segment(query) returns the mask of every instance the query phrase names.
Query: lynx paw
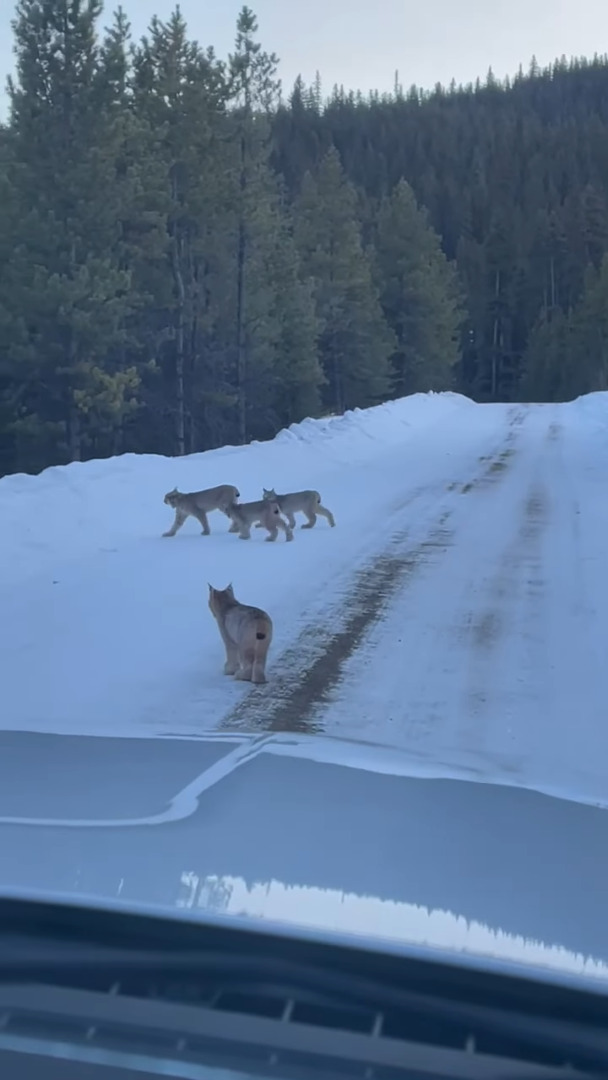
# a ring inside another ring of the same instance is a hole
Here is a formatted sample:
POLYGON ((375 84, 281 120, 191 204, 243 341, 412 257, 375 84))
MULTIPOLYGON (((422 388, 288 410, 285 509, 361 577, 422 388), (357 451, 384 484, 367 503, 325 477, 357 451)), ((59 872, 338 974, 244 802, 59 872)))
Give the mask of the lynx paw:
POLYGON ((240 681, 251 681, 251 673, 248 669, 239 668, 236 672, 234 676, 235 680, 240 681))

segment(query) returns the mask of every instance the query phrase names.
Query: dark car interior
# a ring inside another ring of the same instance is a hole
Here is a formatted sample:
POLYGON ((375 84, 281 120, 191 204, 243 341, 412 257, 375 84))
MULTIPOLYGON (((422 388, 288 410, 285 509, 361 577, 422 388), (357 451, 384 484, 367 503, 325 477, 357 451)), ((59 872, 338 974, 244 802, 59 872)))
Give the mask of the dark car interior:
POLYGON ((222 918, 216 921, 176 916, 10 897, 0 899, 0 1075, 7 1080, 90 1080, 164 1077, 278 1077, 293 1080, 342 1077, 444 1080, 451 1078, 575 1078, 608 1076, 608 999, 586 988, 491 972, 472 966, 340 941, 327 943, 303 932, 295 936, 222 918))

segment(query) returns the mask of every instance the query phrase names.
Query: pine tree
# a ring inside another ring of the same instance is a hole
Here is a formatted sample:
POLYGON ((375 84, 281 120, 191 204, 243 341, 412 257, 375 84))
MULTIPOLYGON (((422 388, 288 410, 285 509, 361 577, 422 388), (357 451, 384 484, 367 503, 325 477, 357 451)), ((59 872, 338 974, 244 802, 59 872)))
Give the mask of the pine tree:
POLYGON ((401 181, 381 205, 378 217, 375 248, 384 314, 396 337, 396 348, 392 357, 394 372, 394 390, 397 395, 421 391, 453 388, 460 358, 459 337, 463 316, 460 285, 454 265, 448 262, 441 248, 439 237, 429 226, 426 215, 418 208, 412 189, 405 181, 401 181))
POLYGON ((20 457, 17 445, 14 424, 23 391, 22 376, 18 363, 18 353, 27 339, 25 313, 22 307, 20 291, 14 273, 14 254, 20 242, 17 189, 12 180, 12 158, 8 132, 0 128, 0 476, 11 470, 20 457))
POLYGON ((228 324, 234 327, 234 380, 238 396, 237 437, 240 443, 251 437, 268 437, 280 426, 318 409, 318 387, 323 377, 317 359, 317 325, 309 287, 301 280, 299 264, 276 179, 270 170, 271 131, 269 112, 277 105, 280 86, 276 77, 276 56, 264 52, 256 39, 257 23, 251 11, 245 6, 238 17, 235 51, 230 58, 230 72, 234 103, 230 126, 233 161, 229 189, 234 211, 234 307, 230 311, 228 324))
POLYGON ((585 278, 585 287, 582 297, 569 317, 569 347, 563 368, 559 396, 567 400, 588 392, 608 390, 608 255, 604 257, 598 270, 589 265, 585 278))
POLYGON ((585 277, 585 288, 580 300, 567 316, 559 308, 549 315, 543 314, 531 335, 525 359, 526 373, 522 388, 523 395, 532 401, 555 400, 570 400, 582 394, 600 390, 608 390, 608 254, 598 270, 589 264, 585 277))
POLYGON ((552 313, 543 312, 531 333, 524 358, 524 373, 521 390, 521 400, 536 402, 548 400, 563 400, 567 366, 571 345, 571 330, 569 318, 558 308, 552 313))
POLYGON ((263 324, 263 310, 256 310, 262 301, 262 309, 268 304, 267 287, 263 277, 258 276, 254 237, 261 210, 258 197, 265 184, 270 134, 267 113, 278 100, 280 85, 276 78, 277 58, 263 51, 255 38, 258 28, 254 13, 246 6, 241 9, 237 22, 235 51, 230 57, 230 70, 234 100, 234 142, 236 150, 236 190, 237 220, 235 346, 238 438, 241 443, 246 442, 249 433, 248 414, 251 410, 251 393, 262 374, 253 362, 254 328, 263 324))
POLYGON ((247 385, 247 430, 257 438, 271 438, 277 429, 318 413, 320 409, 320 387, 324 381, 318 354, 318 339, 320 328, 316 315, 312 282, 302 280, 300 263, 287 214, 281 203, 276 183, 266 170, 258 182, 258 214, 249 216, 246 266, 247 293, 245 340, 247 344, 250 378, 247 385))
POLYGON ((277 429, 285 427, 306 417, 315 417, 321 412, 321 392, 325 381, 319 357, 319 342, 320 326, 316 311, 313 280, 303 280, 300 261, 286 212, 277 215, 272 247, 269 251, 269 272, 272 278, 276 312, 279 326, 274 369, 273 395, 277 429))
POLYGON ((130 272, 130 291, 131 309, 125 320, 125 333, 118 349, 107 357, 107 369, 122 371, 134 366, 140 379, 136 406, 133 400, 126 421, 114 430, 114 452, 121 452, 132 438, 144 449, 156 451, 165 448, 165 441, 157 423, 158 406, 155 400, 161 380, 158 358, 167 332, 167 309, 170 304, 170 281, 165 273, 168 245, 167 220, 170 206, 166 191, 166 175, 159 147, 159 135, 144 110, 138 110, 134 92, 131 56, 130 26, 120 8, 101 43, 99 80, 105 85, 116 131, 120 133, 120 146, 116 162, 116 187, 122 187, 120 227, 120 241, 117 251, 119 267, 130 272))
POLYGON ((223 64, 216 59, 212 49, 204 50, 188 38, 187 25, 177 7, 166 24, 154 16, 149 33, 134 52, 134 90, 137 113, 157 134, 157 155, 164 175, 159 197, 166 216, 166 279, 158 307, 161 364, 164 374, 165 406, 173 433, 168 448, 182 455, 207 441, 207 433, 201 430, 201 410, 216 397, 220 400, 223 381, 221 369, 212 381, 213 366, 206 351, 206 341, 214 318, 209 297, 215 262, 223 244, 225 151, 222 142, 222 123, 230 93, 223 64))
POLYGON ((97 0, 20 0, 14 25, 17 59, 17 81, 10 83, 12 162, 11 181, 17 195, 21 242, 10 261, 10 271, 21 294, 21 307, 28 312, 27 337, 15 358, 20 362, 15 375, 21 386, 12 426, 22 445, 21 454, 35 462, 38 436, 51 433, 56 442, 55 460, 80 458, 91 447, 91 440, 99 424, 119 425, 128 411, 139 380, 135 368, 112 372, 106 365, 108 355, 121 346, 131 305, 129 269, 119 265, 121 222, 125 215, 125 189, 116 169, 123 135, 112 113, 108 83, 104 80, 96 27, 101 8, 97 0))
POLYGON ((394 337, 384 320, 368 254, 363 247, 360 229, 356 216, 356 195, 344 176, 337 151, 332 148, 324 157, 316 176, 306 174, 295 210, 295 237, 304 273, 314 281, 317 312, 321 327, 319 342, 321 360, 327 383, 326 406, 339 413, 355 407, 365 407, 379 402, 390 393, 390 356, 395 344, 394 337))

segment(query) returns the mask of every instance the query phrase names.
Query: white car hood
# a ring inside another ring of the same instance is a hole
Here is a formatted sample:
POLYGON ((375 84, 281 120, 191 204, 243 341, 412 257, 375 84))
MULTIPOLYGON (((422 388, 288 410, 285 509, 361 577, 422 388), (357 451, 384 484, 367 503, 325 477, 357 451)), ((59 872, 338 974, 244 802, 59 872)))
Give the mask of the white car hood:
POLYGON ((526 964, 554 977, 573 976, 608 982, 608 918, 606 910, 608 875, 608 811, 520 788, 419 774, 403 752, 319 736, 225 734, 198 738, 124 739, 1 732, 0 737, 0 887, 132 903, 253 918, 405 945, 428 947, 502 966, 526 964))

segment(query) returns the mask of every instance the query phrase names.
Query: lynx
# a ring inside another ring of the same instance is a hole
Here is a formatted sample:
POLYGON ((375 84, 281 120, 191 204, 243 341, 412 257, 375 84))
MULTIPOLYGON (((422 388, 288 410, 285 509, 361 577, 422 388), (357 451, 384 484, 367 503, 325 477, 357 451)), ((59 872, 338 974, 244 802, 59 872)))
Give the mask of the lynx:
POLYGON ((217 590, 209 584, 209 594, 208 607, 216 620, 226 651, 226 660, 224 666, 224 673, 238 680, 250 681, 257 684, 266 683, 265 669, 267 656, 273 633, 273 625, 270 616, 262 609, 240 603, 235 597, 232 584, 223 590, 217 590))
POLYGON ((293 535, 292 528, 282 519, 277 503, 271 500, 263 499, 258 501, 240 504, 235 502, 225 511, 233 522, 233 526, 229 531, 238 532, 241 539, 251 539, 251 524, 258 523, 258 527, 266 528, 269 534, 265 539, 270 542, 275 541, 277 537, 279 529, 285 533, 286 541, 293 541, 293 535))
POLYGON ((212 488, 190 493, 180 493, 177 488, 165 495, 164 500, 165 504, 175 509, 175 519, 171 528, 161 535, 165 537, 173 537, 183 525, 189 516, 195 517, 202 526, 202 535, 209 535, 210 531, 207 517, 207 513, 216 509, 226 512, 226 508, 231 504, 235 504, 240 495, 238 489, 232 485, 220 485, 212 488))
POLYGON ((305 514, 308 523, 300 526, 304 529, 309 529, 314 527, 318 515, 325 517, 331 527, 335 527, 335 520, 333 514, 321 504, 321 497, 318 491, 308 490, 278 495, 273 489, 268 490, 263 488, 263 496, 265 500, 276 502, 281 512, 285 514, 290 528, 294 529, 296 525, 294 514, 299 511, 305 514))

